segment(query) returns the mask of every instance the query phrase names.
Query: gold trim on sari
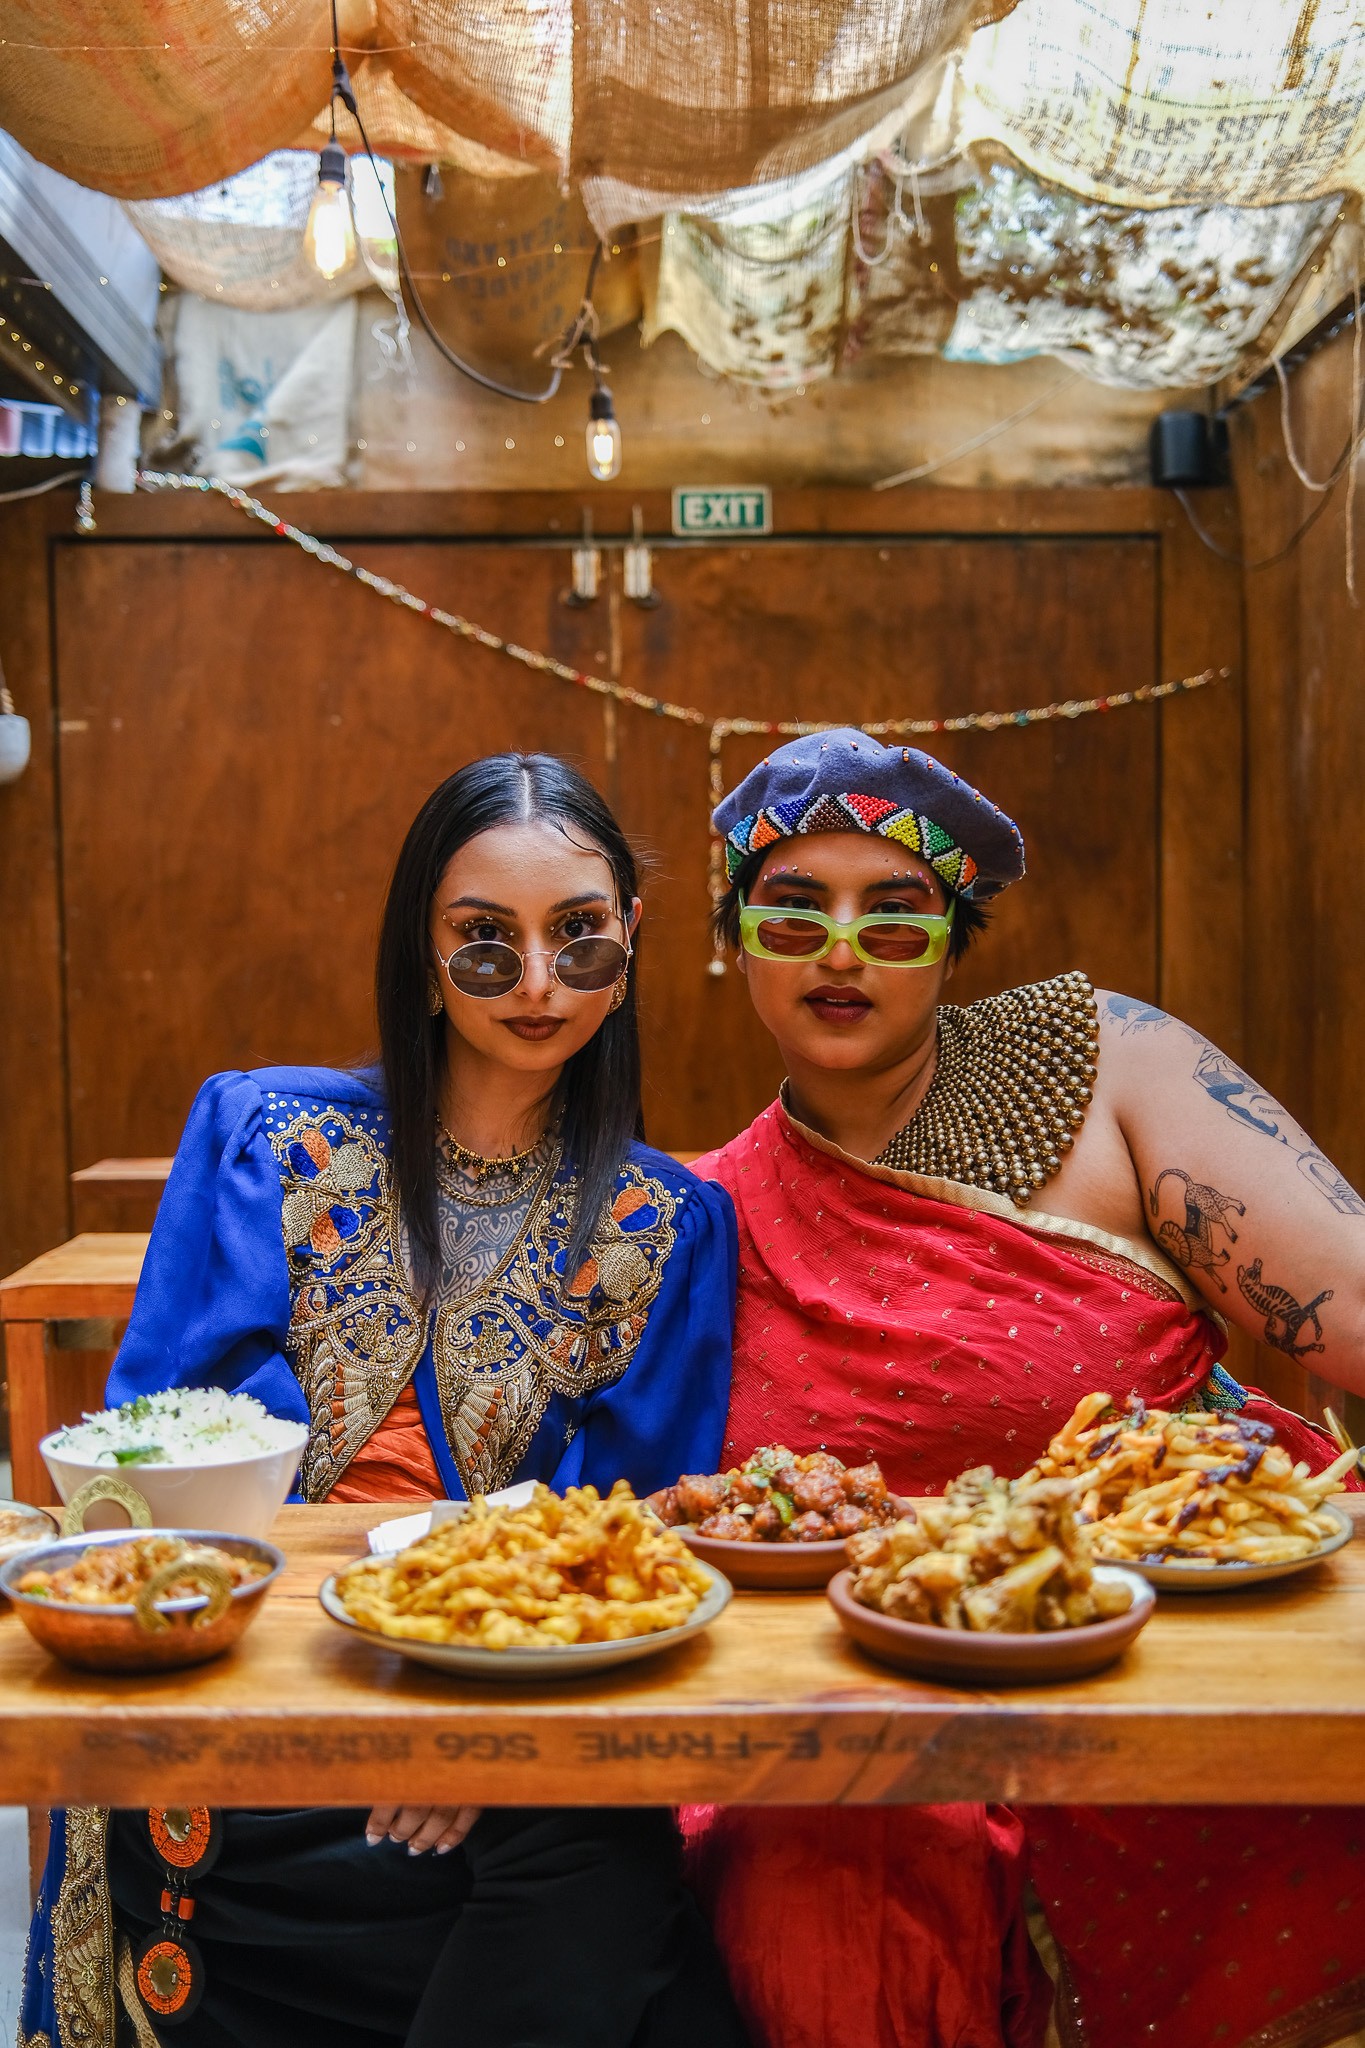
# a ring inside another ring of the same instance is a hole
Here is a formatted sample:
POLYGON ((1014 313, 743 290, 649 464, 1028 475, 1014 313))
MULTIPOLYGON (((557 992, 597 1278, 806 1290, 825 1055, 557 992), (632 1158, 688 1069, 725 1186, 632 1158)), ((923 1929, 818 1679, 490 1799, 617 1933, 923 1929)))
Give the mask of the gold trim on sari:
POLYGON ((935 1200, 987 1214, 1021 1230, 1043 1237, 1087 1246, 1149 1273, 1189 1308, 1226 1327, 1217 1312, 1150 1240, 1144 1242, 1122 1237, 1077 1220, 1057 1217, 1030 1208, 1020 1209, 1006 1197, 975 1186, 878 1165, 848 1153, 800 1121, 786 1105, 785 1086, 776 1106, 783 1121, 802 1141, 846 1167, 879 1182, 935 1200))

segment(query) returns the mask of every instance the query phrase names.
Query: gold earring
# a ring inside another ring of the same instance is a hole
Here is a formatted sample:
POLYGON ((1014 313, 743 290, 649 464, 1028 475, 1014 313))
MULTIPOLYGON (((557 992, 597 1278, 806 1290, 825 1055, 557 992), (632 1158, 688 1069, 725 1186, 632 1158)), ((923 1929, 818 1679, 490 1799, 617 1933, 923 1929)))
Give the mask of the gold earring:
POLYGON ((614 985, 608 1014, 618 1011, 625 1001, 628 991, 628 984, 627 973, 623 971, 614 985))
POLYGON ((442 993, 439 982, 434 971, 429 969, 427 980, 427 996, 429 1013, 433 1018, 441 1014, 444 1006, 442 993))

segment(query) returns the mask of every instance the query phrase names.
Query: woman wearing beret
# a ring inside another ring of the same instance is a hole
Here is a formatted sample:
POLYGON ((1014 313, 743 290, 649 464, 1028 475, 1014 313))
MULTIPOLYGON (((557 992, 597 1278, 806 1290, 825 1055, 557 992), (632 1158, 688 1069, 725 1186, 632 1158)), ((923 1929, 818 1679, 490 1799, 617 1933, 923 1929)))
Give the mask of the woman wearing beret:
MULTIPOLYGON (((1234 1381, 1220 1365, 1225 1316, 1349 1388, 1365 1388, 1365 1204, 1281 1107, 1201 1035, 1143 1001, 1098 991, 1078 972, 957 1009, 941 1001, 955 963, 985 924, 981 905, 1024 874, 1023 843, 1011 820, 931 757, 840 729, 779 748, 717 808, 730 879, 718 921, 786 1065, 783 1095, 732 1143, 697 1164, 733 1195, 740 1229, 740 1284, 726 1464, 774 1440, 880 1463, 892 1488, 930 1494, 977 1463, 1022 1472, 1091 1388, 1161 1406, 1200 1405, 1271 1423, 1293 1454, 1320 1470, 1334 1449, 1315 1428, 1234 1381)), ((1026 1856, 1063 1963, 1065 2039, 1101 2048, 1154 2040, 1180 2048, 1336 2043, 1365 2022, 1365 1812, 1212 1808, 1145 1810, 749 1809, 694 1817, 696 1861, 742 2008, 765 2048, 1023 2048, 1040 2041, 1050 1995, 1034 1976, 1019 1903, 1026 1856)))
MULTIPOLYGON (((631 849, 605 803, 577 772, 547 755, 506 755, 474 762, 439 786, 417 817, 399 855, 380 934, 376 979, 382 1070, 274 1069, 216 1076, 199 1093, 177 1154, 108 1396, 113 1403, 166 1387, 215 1385, 249 1394, 310 1430, 300 1481, 306 1501, 421 1501, 493 1491, 521 1478, 608 1488, 623 1476, 642 1494, 718 1457, 728 1384, 735 1253, 729 1200, 640 1142, 634 943, 640 911, 631 849)), ((171 2040, 199 2048, 656 2048, 685 2038, 742 2048, 743 2035, 703 1925, 681 1883, 681 1844, 667 1812, 394 1807, 252 1813, 75 1810, 59 1816, 33 1927, 19 2033, 29 2048, 106 2048, 171 2040), (194 1899, 191 1931, 164 1916, 163 1895, 194 1899)))

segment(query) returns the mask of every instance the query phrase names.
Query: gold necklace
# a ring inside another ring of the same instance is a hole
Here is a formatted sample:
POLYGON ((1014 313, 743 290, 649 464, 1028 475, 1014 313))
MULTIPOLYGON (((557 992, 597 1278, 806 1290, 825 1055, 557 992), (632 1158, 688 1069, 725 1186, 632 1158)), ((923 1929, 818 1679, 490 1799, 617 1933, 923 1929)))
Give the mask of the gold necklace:
POLYGON ((944 1005, 938 1012, 937 1066, 928 1092, 910 1122, 892 1138, 874 1163, 894 1169, 992 1190, 1022 1206, 1057 1172, 1084 1119, 1097 1071, 1098 1025, 1094 992, 1086 976, 1078 972, 1019 988, 965 1007, 944 1005))
POLYGON ((437 1155, 438 1181, 453 1198, 474 1206, 494 1207, 519 1197, 524 1182, 544 1165, 549 1131, 543 1132, 531 1145, 517 1154, 489 1157, 464 1146, 455 1138, 438 1113, 437 1128, 446 1150, 438 1142, 437 1155))

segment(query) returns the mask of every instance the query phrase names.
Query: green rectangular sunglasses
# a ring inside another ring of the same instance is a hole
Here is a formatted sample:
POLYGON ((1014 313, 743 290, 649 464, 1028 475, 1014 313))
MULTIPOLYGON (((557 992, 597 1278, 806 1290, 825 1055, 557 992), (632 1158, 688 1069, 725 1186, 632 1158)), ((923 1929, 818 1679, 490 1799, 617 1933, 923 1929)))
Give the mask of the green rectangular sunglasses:
POLYGON ((742 946, 752 957, 777 961, 817 961, 826 957, 841 939, 848 940, 857 958, 870 965, 925 966, 937 963, 945 952, 952 929, 954 905, 950 902, 946 915, 869 914, 844 923, 816 909, 781 909, 747 905, 741 898, 739 922, 742 946))

